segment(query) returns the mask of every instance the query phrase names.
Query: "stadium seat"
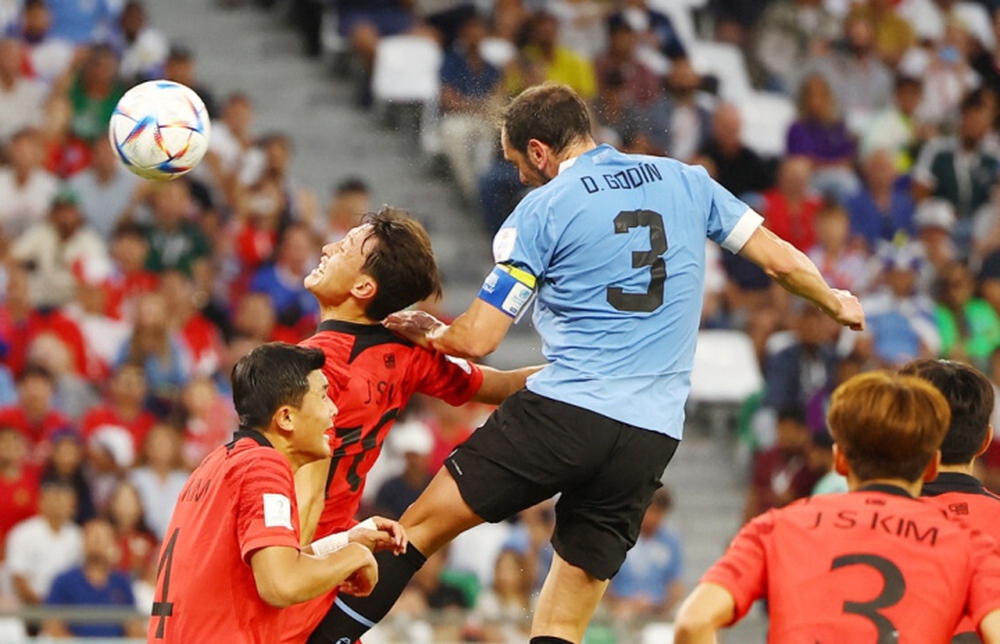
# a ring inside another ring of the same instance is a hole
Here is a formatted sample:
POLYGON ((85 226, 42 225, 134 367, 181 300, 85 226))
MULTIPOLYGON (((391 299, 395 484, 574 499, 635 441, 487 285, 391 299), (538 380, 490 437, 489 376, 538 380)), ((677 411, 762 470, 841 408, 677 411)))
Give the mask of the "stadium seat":
POLYGON ((693 41, 687 47, 691 62, 695 70, 702 74, 711 75, 717 78, 720 86, 719 93, 721 98, 738 104, 752 94, 752 88, 743 52, 737 47, 729 44, 703 41, 693 41))
POLYGON ((373 99, 379 103, 418 103, 423 104, 437 100, 440 89, 439 71, 443 60, 443 54, 438 44, 428 38, 418 36, 402 35, 383 38, 379 42, 376 52, 372 81, 372 89, 373 99))
POLYGON ((686 48, 697 39, 696 27, 692 13, 693 3, 698 0, 649 0, 648 4, 650 8, 661 12, 668 16, 681 39, 686 48))
POLYGON ((672 623, 652 622, 643 627, 641 633, 641 644, 672 644, 674 641, 674 628, 672 623))
POLYGON ((692 373, 690 400, 695 403, 725 403, 740 404, 764 385, 752 342, 746 334, 740 331, 722 330, 704 330, 699 332, 692 373))
POLYGON ((479 53, 486 62, 501 70, 505 68, 514 58, 517 54, 517 50, 513 43, 503 38, 490 37, 482 40, 479 47, 479 53))
POLYGON ((742 116, 742 138, 745 145, 762 156, 781 156, 786 148, 787 131, 796 117, 796 106, 791 99, 781 94, 768 92, 753 92, 736 103, 742 116))

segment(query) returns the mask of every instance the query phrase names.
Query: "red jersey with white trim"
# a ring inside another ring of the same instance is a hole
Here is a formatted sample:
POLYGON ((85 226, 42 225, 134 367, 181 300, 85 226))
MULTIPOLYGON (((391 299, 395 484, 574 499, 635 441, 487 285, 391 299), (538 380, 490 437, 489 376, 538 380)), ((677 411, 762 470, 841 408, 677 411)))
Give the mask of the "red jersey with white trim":
POLYGON ((394 334, 380 324, 357 324, 328 319, 322 323, 315 335, 303 341, 302 345, 321 349, 327 358, 324 372, 331 384, 330 395, 339 409, 334 428, 330 430, 333 453, 324 507, 315 536, 320 537, 352 527, 361 499, 367 474, 378 457, 387 434, 400 412, 415 392, 442 399, 452 405, 466 404, 478 391, 483 381, 482 371, 471 363, 420 347, 394 334), (343 389, 333 384, 342 381, 345 369, 349 375, 349 381, 343 389))
POLYGON ((216 448, 191 475, 180 495, 162 545, 157 566, 157 585, 146 641, 153 643, 221 642, 243 644, 270 644, 280 639, 281 611, 263 601, 258 592, 249 559, 257 550, 268 547, 299 548, 299 526, 292 470, 287 460, 256 432, 239 431, 232 443, 216 448))
POLYGON ((992 610, 1000 609, 1000 553, 991 537, 949 518, 941 511, 893 486, 871 485, 853 493, 817 496, 756 517, 741 530, 725 554, 700 580, 724 586, 735 598, 736 620, 744 616, 756 599, 767 597, 770 617, 769 642, 809 643, 872 642, 928 643, 949 642, 966 608, 977 625, 992 610))
MULTIPOLYGON (((921 494, 921 498, 947 512, 949 516, 958 519, 990 536, 1000 545, 1000 496, 988 491, 979 480, 970 475, 952 472, 941 472, 933 482, 924 484, 921 494)), ((956 630, 956 635, 976 632, 976 626, 967 615, 956 630)))

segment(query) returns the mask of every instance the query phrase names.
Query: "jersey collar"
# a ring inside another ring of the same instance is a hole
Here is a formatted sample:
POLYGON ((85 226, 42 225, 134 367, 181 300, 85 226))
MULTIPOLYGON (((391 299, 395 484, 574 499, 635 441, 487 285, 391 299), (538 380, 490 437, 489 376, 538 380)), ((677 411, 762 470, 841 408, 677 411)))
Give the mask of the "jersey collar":
POLYGON ((883 484, 871 484, 859 487, 856 491, 859 492, 878 492, 908 498, 913 498, 905 489, 893 485, 883 484))
POLYGON ((262 433, 252 430, 240 429, 233 433, 233 440, 225 446, 231 451, 238 441, 244 438, 252 440, 262 447, 266 447, 273 448, 273 446, 262 433))
POLYGON ((321 322, 316 332, 331 331, 355 335, 362 335, 368 333, 379 333, 385 328, 379 323, 357 323, 334 319, 329 319, 321 322))
POLYGON ((581 157, 594 154, 600 151, 609 149, 614 150, 608 144, 601 144, 592 149, 585 152, 580 155, 566 159, 560 163, 557 174, 560 174, 564 171, 572 167, 581 157))
POLYGON ((949 492, 980 493, 984 493, 984 487, 978 479, 968 474, 957 472, 941 472, 934 481, 924 485, 922 491, 922 496, 935 496, 949 492))
POLYGON ((560 174, 564 171, 570 168, 575 164, 579 157, 580 156, 575 156, 577 157, 572 157, 565 160, 560 163, 558 171, 558 174, 560 174))

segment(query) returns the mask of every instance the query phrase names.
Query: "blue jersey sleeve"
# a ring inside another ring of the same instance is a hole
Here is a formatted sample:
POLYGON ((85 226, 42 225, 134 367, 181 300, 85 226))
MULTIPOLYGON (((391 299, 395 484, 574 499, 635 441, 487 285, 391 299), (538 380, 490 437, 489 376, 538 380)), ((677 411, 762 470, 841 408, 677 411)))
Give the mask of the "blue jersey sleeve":
POLYGON ((510 265, 527 272, 537 279, 541 279, 544 275, 551 259, 555 243, 551 220, 547 215, 545 201, 528 195, 518 206, 494 237, 493 250, 495 263, 510 265))
POLYGON ((708 186, 710 202, 707 224, 707 236, 734 254, 740 251, 753 233, 763 222, 763 218, 745 203, 737 198, 725 188, 709 177, 703 168, 698 167, 697 170, 703 177, 708 186))

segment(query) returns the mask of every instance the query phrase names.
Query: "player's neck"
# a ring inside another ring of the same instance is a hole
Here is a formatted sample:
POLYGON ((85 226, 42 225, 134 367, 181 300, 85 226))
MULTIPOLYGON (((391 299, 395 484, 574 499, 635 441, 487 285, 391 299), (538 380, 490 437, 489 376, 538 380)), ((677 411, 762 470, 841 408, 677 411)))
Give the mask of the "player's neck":
POLYGON ((949 465, 942 464, 938 466, 938 471, 939 475, 942 473, 953 473, 964 474, 974 476, 973 469, 973 463, 971 462, 967 464, 949 465))
POLYGON ((857 491, 858 489, 875 485, 882 485, 896 487, 905 491, 914 497, 919 497, 923 485, 923 481, 919 480, 915 482, 897 478, 878 478, 861 481, 849 473, 848 478, 848 487, 850 491, 857 491))
POLYGON ((563 162, 589 152, 597 147, 596 143, 590 136, 571 143, 556 156, 556 168, 563 162))
POLYGON ((379 322, 368 318, 363 309, 362 309, 350 301, 346 301, 336 305, 321 305, 321 321, 333 320, 358 324, 376 324, 379 322))

